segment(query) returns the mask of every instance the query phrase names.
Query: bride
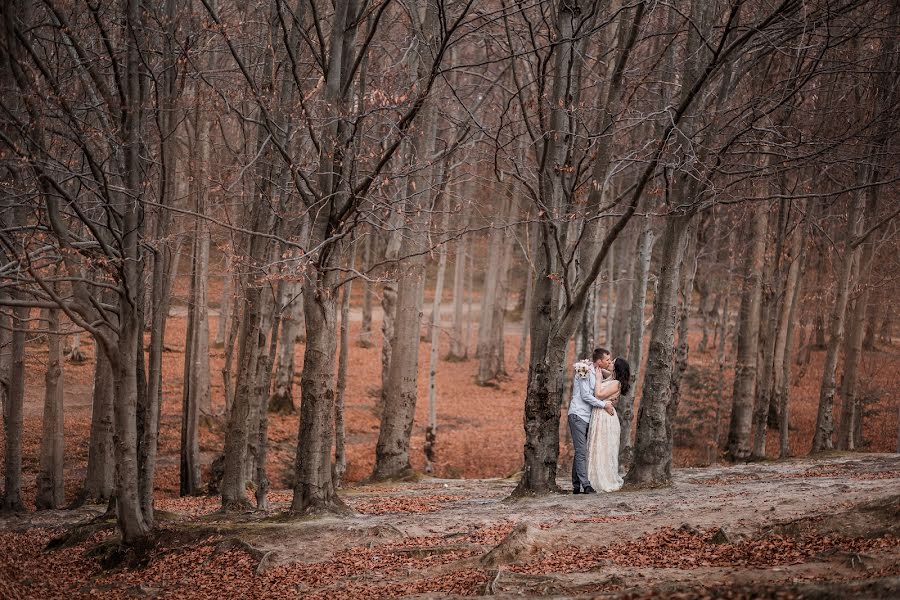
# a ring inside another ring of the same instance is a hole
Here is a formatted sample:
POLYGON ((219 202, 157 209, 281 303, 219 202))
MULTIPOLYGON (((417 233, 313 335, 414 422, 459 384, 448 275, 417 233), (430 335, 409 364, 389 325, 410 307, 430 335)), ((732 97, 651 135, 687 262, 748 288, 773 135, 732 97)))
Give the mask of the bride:
MULTIPOLYGON (((624 481, 620 476, 618 459, 620 440, 620 425, 618 416, 599 408, 593 408, 589 427, 587 461, 588 479, 595 490, 607 492, 616 491, 622 487, 624 481)), ((616 358, 613 364, 613 373, 611 378, 605 380, 598 376, 594 395, 601 399, 615 402, 622 395, 628 393, 630 386, 630 366, 624 358, 616 358)))

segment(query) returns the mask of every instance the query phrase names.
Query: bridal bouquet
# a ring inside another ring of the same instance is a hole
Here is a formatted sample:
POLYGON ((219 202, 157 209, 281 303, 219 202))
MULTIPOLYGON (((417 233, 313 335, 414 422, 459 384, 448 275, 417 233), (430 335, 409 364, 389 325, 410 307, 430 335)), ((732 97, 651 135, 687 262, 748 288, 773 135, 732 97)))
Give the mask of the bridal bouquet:
POLYGON ((591 361, 585 359, 577 362, 574 365, 574 372, 576 378, 585 378, 589 376, 594 371, 594 367, 591 361))

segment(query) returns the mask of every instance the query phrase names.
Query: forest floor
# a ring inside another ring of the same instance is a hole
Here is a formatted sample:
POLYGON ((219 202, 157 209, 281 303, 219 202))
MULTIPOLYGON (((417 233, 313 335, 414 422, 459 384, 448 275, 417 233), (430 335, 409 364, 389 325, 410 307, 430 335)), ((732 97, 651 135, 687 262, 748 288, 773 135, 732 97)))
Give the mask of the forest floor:
POLYGON ((75 511, 47 511, 0 519, 0 598, 112 598, 135 597, 222 598, 370 598, 412 596, 432 598, 489 594, 500 596, 564 596, 614 598, 897 598, 900 584, 900 456, 887 454, 835 454, 819 459, 793 459, 736 466, 676 469, 672 487, 585 496, 557 495, 513 501, 507 499, 516 484, 512 479, 426 479, 412 483, 346 487, 339 495, 354 511, 350 516, 290 519, 283 515, 291 499, 288 491, 272 492, 273 509, 225 517, 218 512, 218 498, 169 499, 159 502, 161 526, 154 545, 140 564, 124 563, 109 569, 103 554, 113 534, 110 522, 78 527, 68 547, 46 550, 49 541, 97 517, 104 507, 84 507, 75 511))
MULTIPOLYGON (((380 322, 373 322, 374 347, 357 347, 360 321, 350 318, 351 349, 345 413, 348 467, 341 496, 358 513, 349 518, 288 521, 279 516, 289 504, 299 416, 270 414, 268 470, 273 510, 224 520, 215 515, 219 497, 177 497, 185 321, 176 304, 167 329, 155 503, 162 512, 159 545, 143 568, 106 571, 100 557, 85 554, 114 535, 110 525, 79 530, 90 535, 68 550, 44 552, 47 542, 73 525, 96 517, 102 507, 35 513, 0 520, 0 598, 164 596, 189 597, 371 597, 431 593, 436 596, 478 593, 671 597, 681 589, 687 597, 749 597, 762 590, 771 597, 819 596, 823 580, 835 591, 830 597, 897 597, 900 457, 895 456, 900 400, 900 346, 888 344, 866 354, 859 376, 865 399, 864 454, 835 455, 819 460, 803 458, 730 467, 707 467, 716 456, 714 440, 727 434, 733 367, 718 371, 714 349, 699 351, 699 323, 690 332, 691 349, 675 426, 675 485, 668 489, 593 496, 553 496, 538 500, 505 503, 522 462, 525 371, 516 365, 521 324, 508 323, 505 354, 508 376, 487 388, 474 384, 477 361, 441 362, 437 371, 438 431, 434 479, 391 486, 358 486, 372 469, 379 424, 377 400, 380 377, 380 322), (530 526, 511 561, 480 560, 519 524, 530 526), (711 544, 719 527, 726 529, 724 544, 711 544)), ((65 363, 65 481, 67 502, 74 499, 86 473, 91 408, 94 345, 84 343, 85 363, 65 363)), ((38 469, 47 345, 38 335, 28 344, 23 444, 24 500, 32 511, 38 469)), ((797 457, 808 453, 816 416, 824 351, 813 350, 807 363, 795 366, 791 396, 790 454, 797 457)), ((223 349, 210 345, 211 405, 201 424, 201 455, 207 467, 223 447, 223 349)), ((419 395, 410 449, 413 468, 422 471, 428 383, 428 343, 420 345, 419 395)), ((562 421, 559 473, 570 469, 571 453, 562 421)), ((778 431, 768 433, 768 457, 778 456, 778 431)), ((441 357, 448 351, 446 328, 441 333, 441 357)), ((297 345, 296 364, 299 374, 304 346, 297 345)), ((477 321, 468 344, 472 354, 477 321)))

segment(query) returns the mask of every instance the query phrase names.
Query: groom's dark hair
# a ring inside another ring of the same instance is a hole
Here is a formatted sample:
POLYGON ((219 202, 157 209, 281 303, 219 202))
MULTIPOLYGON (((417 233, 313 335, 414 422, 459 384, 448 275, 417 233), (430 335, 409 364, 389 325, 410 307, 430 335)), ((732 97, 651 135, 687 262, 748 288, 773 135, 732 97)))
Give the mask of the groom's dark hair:
POLYGON ((592 361, 595 362, 601 359, 605 355, 610 355, 610 352, 606 349, 601 347, 594 349, 592 357, 592 361))

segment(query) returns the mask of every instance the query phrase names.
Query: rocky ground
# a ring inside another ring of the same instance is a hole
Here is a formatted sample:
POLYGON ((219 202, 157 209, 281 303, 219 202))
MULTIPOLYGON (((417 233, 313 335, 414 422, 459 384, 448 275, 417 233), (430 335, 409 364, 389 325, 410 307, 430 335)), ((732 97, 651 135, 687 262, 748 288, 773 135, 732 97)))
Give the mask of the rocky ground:
POLYGON ((507 499, 515 484, 513 480, 425 479, 414 483, 348 487, 340 495, 353 510, 350 516, 292 519, 283 515, 290 501, 289 491, 272 493, 273 510, 226 517, 216 512, 219 498, 161 499, 161 527, 153 547, 139 558, 112 556, 114 533, 108 522, 94 521, 102 507, 36 513, 0 519, 0 597, 22 598, 89 597, 270 598, 293 597, 315 598, 440 597, 463 595, 629 598, 895 598, 900 596, 900 460, 897 454, 832 455, 828 457, 676 471, 673 487, 583 496, 561 495, 514 501, 507 499))

